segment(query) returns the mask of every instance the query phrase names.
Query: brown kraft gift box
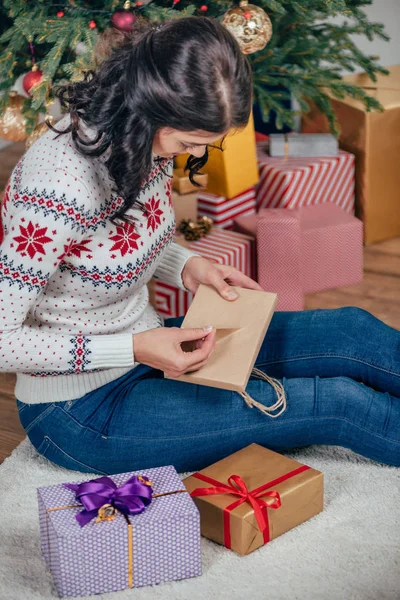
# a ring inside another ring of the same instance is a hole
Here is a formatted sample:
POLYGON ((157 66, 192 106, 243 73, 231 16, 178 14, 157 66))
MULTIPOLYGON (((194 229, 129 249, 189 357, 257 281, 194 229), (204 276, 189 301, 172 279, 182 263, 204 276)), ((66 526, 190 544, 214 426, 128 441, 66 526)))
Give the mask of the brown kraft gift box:
POLYGON ((277 295, 273 293, 236 287, 232 287, 240 296, 234 301, 229 301, 221 297, 215 289, 206 285, 200 285, 189 308, 181 327, 186 328, 199 328, 211 325, 217 329, 215 348, 206 365, 196 371, 182 375, 176 379, 180 381, 237 391, 244 393, 253 367, 274 311, 277 301, 277 295))
MULTIPOLYGON (((362 219, 364 224, 364 240, 367 245, 400 235, 400 171, 399 167, 400 147, 400 64, 389 68, 390 76, 378 75, 376 82, 371 81, 365 73, 343 77, 344 81, 359 85, 364 91, 378 100, 385 109, 384 113, 377 111, 367 112, 363 103, 348 97, 342 100, 331 99, 341 130, 339 142, 341 148, 356 155, 356 215, 362 219)), ((310 133, 330 131, 327 120, 313 105, 311 111, 303 116, 303 132, 310 133)))
POLYGON ((184 484, 192 496, 200 512, 201 528, 202 535, 242 555, 246 555, 314 516, 322 511, 324 502, 323 473, 287 457, 254 443, 244 448, 183 480, 184 484), (249 497, 253 491, 252 501, 257 503, 257 512, 263 514, 264 521, 260 525, 249 497), (205 489, 217 489, 227 487, 231 489, 217 494, 203 495, 205 489), (263 486, 267 488, 256 493, 257 488, 263 486), (209 478, 215 483, 205 481, 200 477, 209 478))
POLYGON ((208 181, 208 174, 196 174, 193 179, 202 187, 199 187, 191 183, 188 171, 186 171, 182 168, 176 168, 173 172, 173 180, 172 185, 174 190, 178 192, 181 196, 187 194, 194 192, 196 193, 207 187, 208 181))
POLYGON ((173 205, 176 223, 178 225, 183 220, 190 220, 196 222, 198 214, 198 207, 197 194, 195 193, 181 195, 174 191, 172 191, 172 203, 173 205))

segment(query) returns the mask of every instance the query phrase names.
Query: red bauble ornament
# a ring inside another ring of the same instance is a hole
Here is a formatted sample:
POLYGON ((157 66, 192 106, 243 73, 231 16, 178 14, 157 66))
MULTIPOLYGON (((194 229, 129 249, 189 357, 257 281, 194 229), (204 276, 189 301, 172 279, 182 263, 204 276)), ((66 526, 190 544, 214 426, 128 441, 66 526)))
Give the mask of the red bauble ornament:
POLYGON ((30 90, 36 85, 40 82, 43 76, 43 72, 36 67, 24 76, 22 82, 23 88, 28 95, 31 96, 30 90))
POLYGON ((173 0, 173 4, 175 5, 179 3, 181 1, 179 0, 173 0))
POLYGON ((93 20, 91 20, 88 25, 89 27, 89 28, 93 29, 97 27, 97 25, 95 21, 93 20))
POLYGON ((119 10, 114 12, 112 16, 111 21, 113 26, 120 31, 126 32, 128 33, 132 31, 134 24, 136 20, 136 15, 132 12, 128 10, 119 10))
POLYGON ((59 11, 58 13, 57 11, 57 17, 60 18, 64 17, 64 13, 65 14, 63 11, 59 11))
POLYGON ((200 7, 200 11, 205 12, 209 11, 208 10, 208 6, 204 5, 203 5, 200 7))

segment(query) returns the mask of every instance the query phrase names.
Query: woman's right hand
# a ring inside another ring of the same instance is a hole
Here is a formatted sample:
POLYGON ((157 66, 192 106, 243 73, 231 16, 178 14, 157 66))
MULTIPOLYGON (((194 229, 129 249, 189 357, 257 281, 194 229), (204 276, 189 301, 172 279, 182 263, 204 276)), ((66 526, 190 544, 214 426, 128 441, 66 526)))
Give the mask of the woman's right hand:
POLYGON ((135 361, 142 363, 163 371, 167 377, 178 377, 188 372, 196 371, 206 364, 215 346, 215 340, 216 330, 211 327, 205 328, 193 328, 183 329, 175 327, 161 327, 152 329, 133 335, 133 345, 135 361), (185 351, 181 346, 194 348, 192 351, 185 351))

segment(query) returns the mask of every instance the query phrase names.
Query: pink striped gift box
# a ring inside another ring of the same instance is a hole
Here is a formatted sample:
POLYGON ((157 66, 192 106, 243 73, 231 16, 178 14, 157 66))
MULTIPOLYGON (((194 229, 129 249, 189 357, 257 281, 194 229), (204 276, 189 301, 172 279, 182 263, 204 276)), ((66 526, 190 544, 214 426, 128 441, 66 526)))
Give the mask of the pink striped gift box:
POLYGON ((329 203, 325 204, 303 207, 289 211, 282 208, 264 209, 249 217, 241 217, 235 221, 235 227, 241 232, 257 236, 258 281, 266 291, 278 292, 278 310, 297 310, 302 305, 300 289, 305 294, 361 283, 363 279, 363 224, 358 218, 345 212, 335 205, 329 203), (293 223, 298 220, 298 227, 293 223))
POLYGON ((211 218, 216 225, 225 229, 233 227, 233 221, 237 216, 254 214, 256 211, 256 197, 255 188, 251 188, 230 199, 206 192, 200 192, 197 197, 198 199, 198 212, 200 216, 207 216, 211 218))
MULTIPOLYGON (((254 278, 254 237, 247 235, 214 227, 210 233, 195 242, 185 243, 185 246, 211 261, 221 264, 233 266, 249 276, 254 278)), ((169 284, 164 283, 158 280, 154 280, 155 290, 155 305, 158 312, 165 318, 181 316, 186 314, 194 295, 169 284)))
POLYGON ((354 285, 363 282, 363 225, 361 221, 352 215, 347 214, 334 205, 320 205, 301 209, 300 216, 302 235, 302 267, 303 291, 307 294, 344 286, 354 285))
POLYGON ((263 211, 263 216, 257 220, 256 226, 257 236, 258 281, 264 290, 278 294, 278 302, 276 310, 281 311, 295 311, 304 309, 304 294, 302 284, 301 257, 301 233, 299 211, 277 210, 263 211))
POLYGON ((311 205, 331 203, 336 205, 346 212, 352 214, 354 213, 354 183, 355 159, 353 154, 340 150, 337 157, 301 158, 275 158, 268 155, 265 148, 265 142, 257 143, 257 151, 260 179, 256 189, 257 210, 264 208, 286 208, 291 209, 311 205))

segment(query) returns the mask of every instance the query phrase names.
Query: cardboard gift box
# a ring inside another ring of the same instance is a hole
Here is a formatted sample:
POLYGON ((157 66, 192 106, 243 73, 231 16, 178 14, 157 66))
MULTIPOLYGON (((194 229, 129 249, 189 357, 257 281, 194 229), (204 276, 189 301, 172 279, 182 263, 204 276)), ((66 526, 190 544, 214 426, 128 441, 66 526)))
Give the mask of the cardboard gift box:
MULTIPOLYGON (((191 193, 196 192, 201 188, 192 184, 189 178, 189 173, 182 168, 178 168, 173 170, 173 176, 172 187, 178 194, 183 195, 191 193)), ((208 176, 205 172, 205 174, 197 173, 194 178, 197 183, 203 188, 207 187, 208 180, 208 176)))
POLYGON ((334 157, 338 155, 338 141, 332 134, 326 133, 307 134, 305 133, 293 133, 289 134, 270 134, 269 139, 269 155, 275 157, 334 157))
POLYGON ((202 535, 242 555, 246 555, 323 511, 324 498, 323 473, 286 456, 279 454, 257 444, 252 444, 244 448, 183 480, 200 511, 202 535))
POLYGON ((197 370, 174 379, 191 383, 231 390, 244 393, 253 367, 277 303, 277 298, 276 294, 236 287, 231 288, 237 291, 239 298, 233 302, 228 301, 221 297, 217 291, 210 286, 200 285, 182 324, 181 328, 201 328, 211 324, 216 330, 216 343, 213 354, 209 358, 206 365, 197 370))
POLYGON ((304 303, 304 294, 361 283, 363 278, 363 226, 361 221, 332 204, 319 205, 304 207, 290 211, 283 209, 265 209, 250 217, 241 217, 234 222, 238 231, 257 236, 257 258, 259 283, 264 287, 279 294, 278 310, 300 310, 304 303), (260 221, 260 231, 257 235, 257 226, 260 221))
POLYGON ((260 179, 256 189, 256 199, 258 209, 267 208, 286 208, 293 209, 305 205, 329 203, 335 204, 345 211, 352 214, 354 210, 354 155, 340 149, 337 157, 303 158, 277 158, 269 156, 267 142, 258 142, 257 151, 260 179))
POLYGON ((132 587, 149 585, 201 575, 200 526, 198 510, 173 466, 167 466, 127 473, 74 484, 62 484, 38 488, 38 499, 42 555, 52 575, 59 595, 65 597, 106 593, 132 587))
POLYGON ((193 193, 181 195, 176 192, 177 191, 172 191, 172 202, 177 226, 183 220, 191 220, 196 222, 198 214, 198 205, 197 194, 193 193))
POLYGON ((217 226, 228 229, 232 228, 234 219, 242 215, 248 215, 255 214, 256 210, 256 199, 255 188, 253 187, 245 191, 230 199, 206 192, 199 192, 197 197, 198 203, 198 214, 202 216, 209 216, 217 226))
MULTIPOLYGON (((235 267, 250 277, 255 277, 254 262, 255 248, 254 237, 239 233, 213 227, 210 233, 194 242, 186 242, 182 236, 177 236, 176 241, 184 245, 193 251, 214 262, 235 267)), ((153 279, 149 286, 156 310, 165 318, 176 317, 185 315, 193 299, 193 294, 170 284, 153 279)))
MULTIPOLYGON (((372 82, 365 73, 346 76, 343 81, 361 86, 365 92, 377 99, 384 106, 385 112, 366 112, 364 104, 349 97, 342 99, 331 99, 341 130, 339 141, 340 147, 353 153, 356 158, 356 214, 364 221, 364 240, 367 245, 400 235, 400 218, 399 201, 400 179, 399 159, 400 153, 400 64, 389 68, 390 76, 377 74, 377 82, 372 82)), ((310 113, 305 114, 303 118, 303 132, 327 132, 329 128, 326 118, 313 106, 310 113)))
MULTIPOLYGON (((222 145, 223 151, 218 148, 210 148, 208 161, 201 171, 208 174, 207 192, 230 199, 255 186, 258 180, 258 173, 255 142, 254 122, 252 115, 246 127, 239 131, 233 129, 225 138, 222 145)), ((185 167, 189 155, 182 155, 175 158, 175 163, 178 168, 185 167)), ((220 146, 221 140, 213 145, 220 146)))

